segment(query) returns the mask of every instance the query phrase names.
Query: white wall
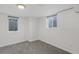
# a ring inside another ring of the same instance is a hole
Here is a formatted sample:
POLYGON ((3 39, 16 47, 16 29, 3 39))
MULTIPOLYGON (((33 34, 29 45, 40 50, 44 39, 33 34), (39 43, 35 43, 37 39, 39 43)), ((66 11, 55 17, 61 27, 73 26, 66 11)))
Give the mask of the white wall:
POLYGON ((8 15, 2 14, 0 14, 0 47, 3 46, 13 44, 24 41, 29 39, 29 34, 28 36, 29 32, 29 27, 28 20, 25 18, 20 17, 18 20, 18 31, 15 31, 11 32, 13 31, 8 31, 9 27, 7 26, 9 25, 8 20, 8 15))
POLYGON ((13 44, 24 41, 28 40, 31 41, 40 39, 41 40, 53 45, 68 51, 72 53, 79 53, 79 45, 78 47, 79 43, 79 35, 78 37, 79 33, 79 25, 78 27, 79 23, 79 14, 74 13, 74 11, 72 10, 68 10, 70 11, 61 12, 63 13, 58 14, 57 18, 58 22, 58 26, 57 28, 49 29, 47 28, 46 21, 46 17, 36 18, 20 17, 20 19, 18 21, 18 31, 9 32, 8 29, 8 18, 7 16, 9 15, 0 14, 0 47, 3 46, 13 44))
POLYGON ((26 41, 30 41, 37 40, 38 35, 37 34, 37 18, 32 17, 28 18, 30 17, 20 17, 18 20, 18 31, 8 31, 9 29, 8 16, 7 14, 0 14, 0 47, 9 45, 21 42, 26 41))
POLYGON ((29 41, 37 40, 38 38, 38 24, 37 26, 38 22, 37 18, 33 17, 32 17, 30 18, 29 19, 29 29, 30 37, 29 41))
POLYGON ((39 35, 38 35, 40 40, 41 40, 53 45, 65 50, 70 52, 73 53, 79 53, 79 14, 74 13, 74 11, 72 10, 68 10, 70 11, 67 11, 60 13, 57 15, 58 27, 57 28, 49 29, 46 27, 46 17, 43 17, 37 20, 40 20, 38 21, 39 25, 39 29, 38 32, 39 30, 39 35))

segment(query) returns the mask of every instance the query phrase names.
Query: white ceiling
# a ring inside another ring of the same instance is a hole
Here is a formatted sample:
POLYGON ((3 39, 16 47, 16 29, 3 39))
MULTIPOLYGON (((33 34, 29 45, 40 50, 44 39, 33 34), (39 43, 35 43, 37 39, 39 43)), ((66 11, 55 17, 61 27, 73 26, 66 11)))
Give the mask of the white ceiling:
POLYGON ((16 5, 14 4, 0 4, 0 13, 3 13, 16 16, 30 16, 28 17, 32 16, 37 17, 46 16, 54 14, 59 11, 65 9, 70 8, 74 5, 70 5, 66 4, 67 5, 63 4, 65 5, 61 4, 26 4, 26 8, 23 10, 18 9, 16 5))

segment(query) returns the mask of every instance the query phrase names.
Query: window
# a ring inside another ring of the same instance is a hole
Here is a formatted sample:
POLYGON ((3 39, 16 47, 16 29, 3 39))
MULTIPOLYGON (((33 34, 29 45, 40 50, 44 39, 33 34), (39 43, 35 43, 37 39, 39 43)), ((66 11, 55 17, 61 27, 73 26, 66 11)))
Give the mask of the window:
POLYGON ((48 28, 58 27, 57 26, 57 16, 55 15, 53 16, 47 17, 47 22, 48 28))
POLYGON ((10 16, 8 16, 9 20, 9 31, 17 31, 18 29, 18 23, 16 22, 18 22, 17 18, 18 20, 18 17, 10 16))

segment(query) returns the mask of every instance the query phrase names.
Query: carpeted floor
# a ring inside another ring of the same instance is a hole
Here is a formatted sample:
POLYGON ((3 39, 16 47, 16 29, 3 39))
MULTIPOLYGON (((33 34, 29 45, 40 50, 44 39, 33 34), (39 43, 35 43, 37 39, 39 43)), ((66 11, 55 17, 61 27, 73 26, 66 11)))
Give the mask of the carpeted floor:
POLYGON ((37 40, 32 42, 26 41, 21 43, 15 44, 9 46, 3 47, 0 48, 0 54, 71 54, 68 52, 63 50, 48 44, 39 40, 37 40))

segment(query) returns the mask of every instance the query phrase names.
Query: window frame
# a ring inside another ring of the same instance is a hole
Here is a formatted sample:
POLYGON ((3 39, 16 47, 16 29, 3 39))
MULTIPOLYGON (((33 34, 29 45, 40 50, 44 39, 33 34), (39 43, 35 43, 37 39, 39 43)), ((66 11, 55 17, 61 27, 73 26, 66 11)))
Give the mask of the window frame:
POLYGON ((47 28, 49 29, 53 29, 58 27, 57 20, 57 15, 51 15, 53 16, 48 16, 46 19, 47 28), (54 17, 54 19, 52 19, 52 25, 53 26, 49 27, 49 20, 54 17))
POLYGON ((9 24, 8 22, 9 28, 8 26, 8 31, 18 31, 18 19, 19 17, 12 16, 8 16, 8 20, 9 24), (13 26, 13 30, 12 27, 10 26, 13 26), (12 20, 13 22, 14 23, 11 22, 12 20), (12 25, 12 24, 13 24, 14 25, 12 25))

